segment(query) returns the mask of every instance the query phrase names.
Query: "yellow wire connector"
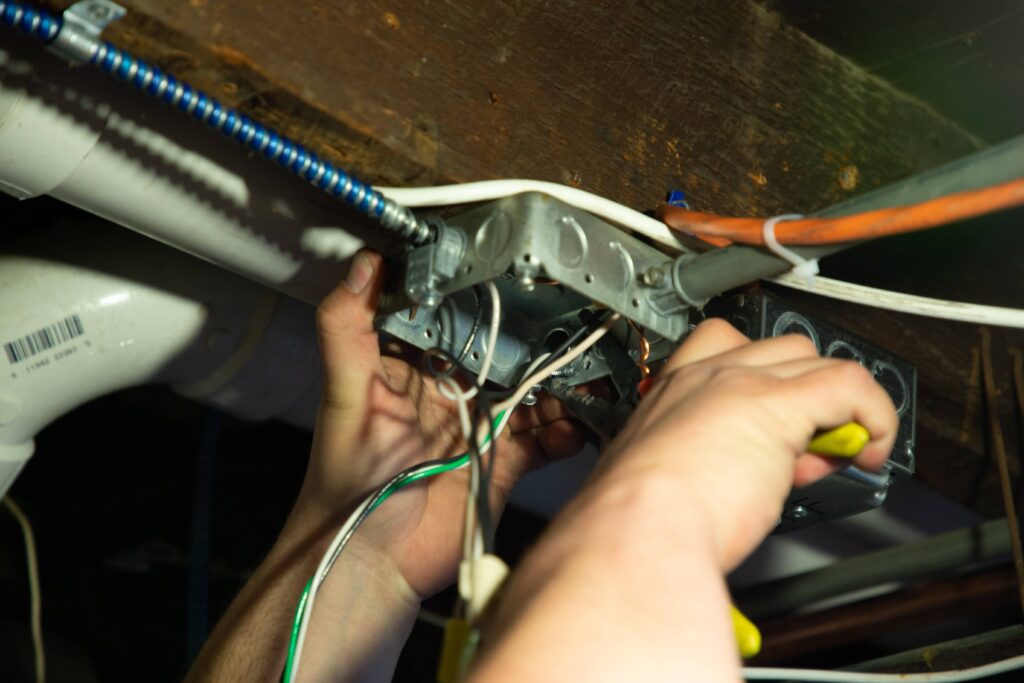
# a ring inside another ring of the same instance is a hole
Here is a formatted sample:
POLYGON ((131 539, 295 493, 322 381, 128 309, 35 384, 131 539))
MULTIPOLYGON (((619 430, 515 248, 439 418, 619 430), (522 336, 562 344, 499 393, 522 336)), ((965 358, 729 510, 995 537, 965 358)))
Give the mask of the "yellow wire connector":
POLYGON ((747 659, 754 657, 760 652, 762 640, 760 632, 754 624, 734 606, 731 606, 731 614, 734 632, 739 651, 742 658, 747 659))
POLYGON ((870 440, 870 434, 866 428, 856 422, 850 422, 839 427, 819 433, 811 441, 808 447, 808 452, 824 456, 842 458, 853 458, 859 455, 870 440))

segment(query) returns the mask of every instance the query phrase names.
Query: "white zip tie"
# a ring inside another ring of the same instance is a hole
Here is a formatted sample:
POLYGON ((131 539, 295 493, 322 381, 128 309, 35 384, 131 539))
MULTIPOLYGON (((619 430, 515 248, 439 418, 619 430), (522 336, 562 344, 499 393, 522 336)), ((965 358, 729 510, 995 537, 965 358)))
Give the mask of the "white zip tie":
POLYGON ((785 214, 766 219, 763 228, 763 238, 766 246, 769 251, 793 265, 792 273, 801 278, 809 285, 813 284, 814 278, 819 272, 819 266, 818 259, 806 259, 795 252, 779 243, 775 236, 775 226, 780 222, 788 220, 796 220, 805 217, 800 214, 785 214))

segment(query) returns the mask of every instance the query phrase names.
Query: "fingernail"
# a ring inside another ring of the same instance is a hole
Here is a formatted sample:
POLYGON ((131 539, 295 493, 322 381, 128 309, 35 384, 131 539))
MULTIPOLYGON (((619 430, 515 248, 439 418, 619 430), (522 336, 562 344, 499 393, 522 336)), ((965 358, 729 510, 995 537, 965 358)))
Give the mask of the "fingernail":
POLYGON ((365 253, 359 251, 352 260, 344 285, 347 290, 355 294, 359 294, 364 290, 374 274, 374 268, 372 263, 365 253))

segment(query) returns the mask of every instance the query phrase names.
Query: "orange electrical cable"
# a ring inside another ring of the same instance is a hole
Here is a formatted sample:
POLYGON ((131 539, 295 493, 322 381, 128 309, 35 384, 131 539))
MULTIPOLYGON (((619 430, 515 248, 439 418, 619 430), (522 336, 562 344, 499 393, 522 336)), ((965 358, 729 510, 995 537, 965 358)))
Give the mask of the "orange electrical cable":
MULTIPOLYGON (((931 228, 1024 204, 1024 177, 985 188, 950 194, 917 204, 874 210, 852 215, 832 218, 806 218, 779 222, 775 228, 775 236, 780 243, 791 245, 820 245, 872 239, 931 228)), ((734 242, 755 245, 764 245, 763 233, 764 219, 726 217, 691 211, 663 204, 657 214, 672 229, 694 235, 718 246, 734 242)))

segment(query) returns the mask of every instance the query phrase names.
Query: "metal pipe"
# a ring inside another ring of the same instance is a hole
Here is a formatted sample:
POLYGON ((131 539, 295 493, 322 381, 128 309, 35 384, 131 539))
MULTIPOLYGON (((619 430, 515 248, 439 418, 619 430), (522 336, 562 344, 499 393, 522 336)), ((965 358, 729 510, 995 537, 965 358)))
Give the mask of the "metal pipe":
MULTIPOLYGON (((1024 135, 993 147, 822 210, 812 214, 821 217, 839 217, 877 209, 918 203, 952 193, 982 188, 1024 176, 1024 135)), ((734 245, 721 249, 715 249, 698 256, 686 255, 674 261, 673 274, 677 292, 688 305, 699 305, 717 294, 755 280, 777 276, 791 269, 791 264, 763 249, 745 245, 734 245)), ((808 260, 821 258, 856 245, 852 243, 814 247, 798 247, 791 249, 808 260)))
POLYGON ((878 639, 924 626, 939 624, 972 615, 982 614, 1006 607, 1015 593, 1015 582, 1012 568, 1002 566, 977 573, 920 584, 889 594, 807 615, 795 615, 758 624, 763 636, 762 654, 757 664, 786 660, 869 639, 878 639))
POLYGON ((817 601, 892 582, 916 579, 954 570, 970 564, 1005 556, 1010 553, 1010 542, 1005 518, 986 522, 978 526, 946 533, 915 542, 868 553, 834 563, 820 569, 746 588, 736 593, 735 600, 745 614, 755 619, 782 614, 817 601))

